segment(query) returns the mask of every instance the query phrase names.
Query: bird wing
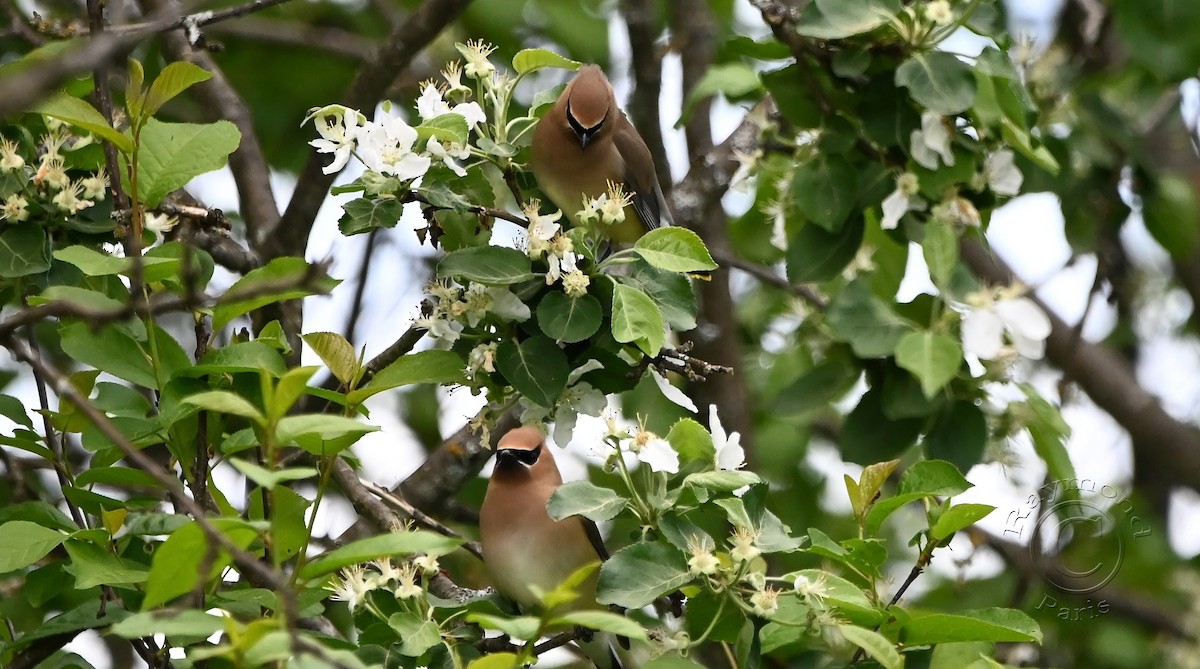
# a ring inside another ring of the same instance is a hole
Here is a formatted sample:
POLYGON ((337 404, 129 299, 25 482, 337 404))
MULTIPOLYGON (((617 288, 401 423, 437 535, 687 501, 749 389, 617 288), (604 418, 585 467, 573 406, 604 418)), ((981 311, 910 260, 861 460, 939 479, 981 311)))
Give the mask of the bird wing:
POLYGON ((632 196, 632 204, 648 230, 674 224, 669 208, 666 203, 653 168, 653 159, 644 141, 622 113, 623 124, 613 136, 614 145, 622 158, 625 166, 624 175, 624 187, 632 196))
POLYGON ((604 544, 603 538, 595 522, 585 517, 579 516, 581 522, 588 539, 602 561, 607 560, 610 556, 604 544))

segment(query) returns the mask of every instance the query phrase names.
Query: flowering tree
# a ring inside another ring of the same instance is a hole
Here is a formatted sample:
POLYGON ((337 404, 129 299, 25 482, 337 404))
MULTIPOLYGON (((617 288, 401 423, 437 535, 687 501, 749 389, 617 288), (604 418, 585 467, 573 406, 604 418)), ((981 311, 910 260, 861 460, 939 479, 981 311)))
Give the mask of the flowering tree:
POLYGON ((193 15, 151 0, 136 23, 115 7, 89 2, 88 30, 13 11, 12 63, 1 70, 0 209, 0 342, 18 363, 13 389, 0 402, 10 426, 1 437, 0 573, 7 574, 5 666, 89 666, 72 641, 98 632, 116 665, 240 667, 515 667, 598 632, 624 636, 636 661, 655 667, 850 663, 864 666, 995 667, 1025 662, 1137 667, 1193 656, 1194 620, 1168 614, 1155 598, 1177 581, 1195 591, 1195 573, 1163 556, 1161 537, 1120 547, 1121 573, 1081 595, 1041 577, 1104 556, 1103 537, 1062 532, 1042 551, 1041 523, 1100 519, 1067 448, 1069 395, 1032 382, 1056 367, 1133 437, 1136 498, 1161 522, 1171 487, 1200 489, 1200 441, 1140 386, 1126 361, 1060 319, 987 248, 992 215, 1010 199, 1038 189, 1058 193, 1076 249, 1111 252, 1130 200, 1190 291, 1195 250, 1195 161, 1155 163, 1134 148, 1179 124, 1178 84, 1200 65, 1194 44, 1161 37, 1163 26, 1198 26, 1200 13, 1165 3, 1070 4, 1099 12, 1080 34, 1064 19, 1060 42, 1077 58, 1072 79, 1003 30, 1003 5, 985 0, 754 2, 736 11, 722 3, 622 3, 614 15, 629 30, 634 88, 628 106, 664 176, 671 173, 659 122, 664 59, 653 42, 664 33, 681 60, 688 173, 668 189, 676 223, 622 247, 608 240, 630 200, 620 184, 558 210, 542 198, 527 167, 531 131, 572 69, 607 56, 600 8, 539 4, 522 15, 535 25, 510 30, 519 3, 425 0, 397 18, 389 7, 308 6, 339 20, 284 49, 312 70, 260 46, 300 25, 260 3, 193 15), (605 421, 588 478, 561 486, 547 512, 606 523, 612 557, 577 573, 523 612, 483 587, 473 511, 491 443, 517 423, 545 425, 559 447, 574 440, 584 415, 605 421), (318 209, 330 192, 341 196, 340 234, 370 239, 357 283, 364 286, 376 240, 415 235, 436 258, 419 307, 386 349, 367 357, 354 333, 362 288, 346 329, 304 322, 302 298, 347 292, 324 263, 303 259, 318 209), (1027 443, 1049 482, 1069 481, 1030 532, 987 533, 976 523, 1011 510, 962 499, 974 465, 1012 462, 1011 444, 1027 443), (379 427, 366 402, 386 392, 403 398, 413 430, 426 432, 428 458, 394 491, 369 483, 350 447, 379 427), (486 406, 452 437, 428 427, 432 387, 463 388, 486 406), (228 164, 239 191, 237 216, 206 206, 183 190, 194 178, 228 164), (933 564, 970 562, 977 555, 1001 556, 1009 573, 963 582, 923 573, 933 564), (317 523, 340 496, 381 532, 323 537, 317 523), (823 443, 837 446, 837 504, 822 503, 813 462, 823 443), (295 190, 281 213, 269 178, 271 168, 297 171, 295 190), (1113 629, 1143 639, 1141 654, 1116 656, 1100 641, 1113 629), (1112 41, 1125 46, 1124 78, 1094 64, 1112 41), (599 610, 576 608, 577 587, 597 570, 599 610), (1113 122, 1151 108, 1160 118, 1117 136, 1113 122), (928 273, 926 289, 899 301, 902 280, 928 273), (714 144, 712 124, 728 116, 737 128, 714 144), (213 469, 237 472, 244 486, 224 485, 213 469), (334 177, 350 166, 361 176, 334 187, 334 177), (309 89, 273 91, 305 76, 309 89), (367 50, 351 29, 379 38, 367 50), (301 365, 304 348, 322 364, 301 365))

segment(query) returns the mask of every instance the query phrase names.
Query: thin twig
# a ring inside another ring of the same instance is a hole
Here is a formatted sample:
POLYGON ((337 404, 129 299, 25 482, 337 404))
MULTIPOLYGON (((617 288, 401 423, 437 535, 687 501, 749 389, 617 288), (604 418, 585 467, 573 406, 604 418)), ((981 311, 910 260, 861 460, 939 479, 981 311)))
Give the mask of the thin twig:
MULTIPOLYGON (((398 510, 404 513, 419 524, 440 534, 454 538, 464 538, 459 533, 416 508, 398 496, 370 482, 360 479, 360 482, 367 490, 398 510)), ((482 548, 477 541, 464 541, 463 547, 474 556, 483 561, 482 548)))

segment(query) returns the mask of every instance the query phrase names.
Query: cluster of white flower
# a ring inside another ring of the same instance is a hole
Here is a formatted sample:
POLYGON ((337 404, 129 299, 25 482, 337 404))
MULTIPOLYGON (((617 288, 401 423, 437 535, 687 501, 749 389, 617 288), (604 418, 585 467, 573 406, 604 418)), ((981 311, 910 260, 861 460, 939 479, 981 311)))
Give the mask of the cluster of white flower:
MULTIPOLYGON (((527 305, 506 287, 490 287, 471 282, 465 289, 452 282, 441 280, 432 283, 426 292, 437 301, 430 314, 417 320, 417 325, 426 329, 431 337, 438 341, 440 345, 447 348, 456 342, 466 326, 477 327, 489 314, 504 322, 522 322, 530 318, 531 313, 527 305)), ((490 357, 484 354, 472 354, 479 365, 467 371, 471 376, 480 369, 487 369, 494 357, 494 348, 490 357)))
POLYGON ((552 214, 540 214, 540 200, 532 199, 521 207, 528 221, 526 246, 529 256, 534 259, 545 259, 547 266, 545 281, 548 286, 562 279, 563 289, 570 297, 579 297, 586 293, 591 279, 576 267, 580 256, 575 252, 573 240, 563 230, 559 222, 562 217, 562 212, 557 210, 552 214))
POLYGON ((389 590, 398 600, 408 600, 421 596, 424 591, 421 576, 427 577, 437 573, 440 568, 436 556, 423 555, 397 566, 388 559, 379 559, 372 562, 373 570, 369 570, 360 564, 351 565, 340 572, 340 578, 326 587, 332 591, 332 600, 347 602, 352 611, 356 610, 365 603, 370 592, 377 590, 389 590))
MULTIPOLYGON (((654 472, 678 473, 680 466, 679 454, 667 440, 649 430, 639 429, 631 432, 610 421, 608 439, 618 444, 618 449, 613 455, 620 458, 620 452, 629 452, 654 472)), ((718 415, 716 405, 710 405, 709 423, 715 452, 715 462, 718 470, 737 470, 745 465, 745 452, 740 443, 740 436, 738 432, 726 433, 718 415)))
MULTIPOLYGON (((314 119, 319 138, 309 142, 318 152, 332 154, 334 160, 322 170, 328 175, 344 168, 352 154, 356 156, 368 170, 408 182, 424 175, 436 160, 444 164, 460 177, 467 174, 460 162, 470 157, 471 151, 469 144, 439 140, 436 136, 428 138, 423 147, 417 147, 419 132, 403 118, 390 112, 386 106, 373 122, 358 111, 339 105, 331 105, 311 111, 308 119, 314 119)), ((456 62, 441 73, 446 83, 441 87, 431 81, 425 82, 416 106, 417 114, 422 121, 429 121, 448 114, 457 114, 465 120, 469 131, 486 122, 486 115, 478 102, 448 102, 446 96, 464 97, 471 90, 461 84, 461 70, 456 62)), ((468 73, 473 69, 468 62, 468 73)))
POLYGON ((76 214, 105 199, 109 181, 103 171, 98 171, 89 176, 72 179, 67 172, 65 152, 79 149, 91 144, 95 139, 89 134, 78 136, 71 134, 62 122, 46 117, 48 132, 39 141, 39 157, 36 167, 27 164, 17 143, 7 138, 0 138, 0 173, 17 175, 25 186, 26 191, 7 194, 0 208, 0 221, 18 222, 28 220, 30 216, 28 195, 36 195, 38 200, 49 201, 48 209, 69 216, 76 214))

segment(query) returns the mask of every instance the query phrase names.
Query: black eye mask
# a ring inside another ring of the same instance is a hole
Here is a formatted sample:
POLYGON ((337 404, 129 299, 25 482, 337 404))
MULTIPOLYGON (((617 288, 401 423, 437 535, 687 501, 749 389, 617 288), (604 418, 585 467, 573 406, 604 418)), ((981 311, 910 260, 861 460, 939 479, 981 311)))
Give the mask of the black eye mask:
POLYGON ((541 444, 535 448, 530 450, 520 449, 502 449, 498 455, 503 458, 515 461, 531 467, 538 461, 542 448, 541 444))

